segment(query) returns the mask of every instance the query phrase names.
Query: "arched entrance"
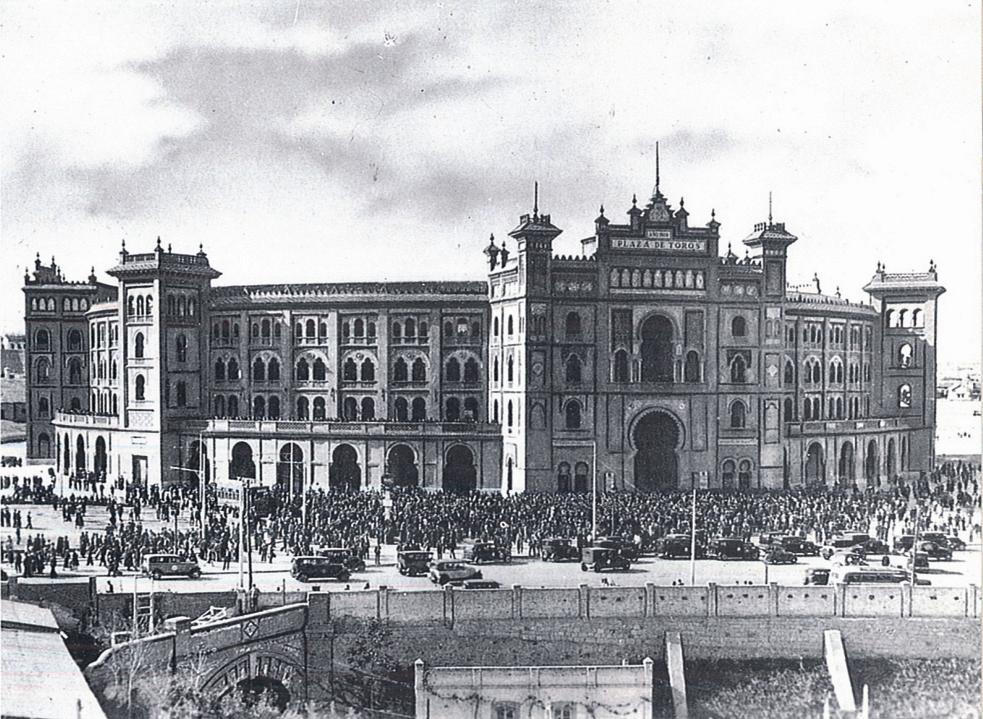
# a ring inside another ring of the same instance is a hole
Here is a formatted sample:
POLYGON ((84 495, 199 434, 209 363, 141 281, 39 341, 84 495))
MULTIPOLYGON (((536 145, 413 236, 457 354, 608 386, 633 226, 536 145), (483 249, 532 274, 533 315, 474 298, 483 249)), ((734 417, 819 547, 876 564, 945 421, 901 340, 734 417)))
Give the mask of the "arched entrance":
POLYGON ((245 442, 239 442, 233 446, 229 471, 229 479, 256 478, 256 470, 251 446, 245 442))
POLYGON ((290 496, 300 496, 303 492, 303 453, 300 447, 294 443, 289 443, 280 448, 279 459, 277 466, 277 485, 290 496))
POLYGON ((853 446, 851 442, 845 442, 841 445, 838 466, 838 479, 840 483, 852 483, 855 479, 855 454, 853 446))
POLYGON ((98 436, 95 444, 94 465, 94 470, 97 475, 105 475, 107 470, 108 463, 107 458, 106 441, 102 436, 98 436))
POLYGON ((808 448, 806 456, 805 473, 805 481, 807 485, 820 484, 825 484, 825 454, 822 445, 817 442, 813 442, 808 448))
POLYGON ((865 463, 865 469, 864 476, 869 485, 873 486, 879 475, 879 455, 876 440, 872 439, 868 442, 865 463))
POLYGON ((76 458, 75 465, 77 474, 84 475, 86 472, 86 455, 85 444, 83 436, 79 435, 76 442, 76 458))
POLYGON ((332 454, 332 459, 329 470, 329 488, 345 491, 358 491, 361 485, 361 472, 358 462, 358 456, 356 450, 351 445, 343 444, 336 447, 332 454))
POLYGON ((673 326, 669 319, 661 315, 653 315, 642 324, 640 333, 641 339, 641 378, 643 382, 673 382, 673 326))
POLYGON ((678 424, 670 415, 661 411, 654 411, 641 418, 634 428, 633 441, 636 451, 634 462, 634 478, 636 491, 674 490, 678 485, 678 459, 676 450, 680 443, 680 432, 678 424))
POLYGON ((472 450, 464 445, 455 445, 447 452, 445 464, 443 470, 443 480, 442 484, 444 491, 458 493, 467 493, 475 490, 477 485, 477 473, 474 464, 474 456, 472 450))
POLYGON ((185 467, 190 471, 181 473, 187 482, 194 482, 196 488, 200 480, 199 473, 203 464, 206 485, 211 481, 210 472, 210 461, 207 454, 207 449, 204 443, 196 441, 190 445, 188 457, 185 467))
POLYGON ((66 476, 71 472, 70 454, 70 440, 68 434, 65 434, 63 438, 63 471, 66 476))
POLYGON ((895 478, 897 474, 896 459, 896 444, 894 438, 890 438, 888 442, 887 451, 887 462, 886 473, 889 480, 895 478))
POLYGON ((290 701, 290 692, 280 680, 262 676, 242 679, 236 686, 244 704, 249 708, 261 704, 265 704, 281 712, 285 710, 290 701))
POLYGON ((392 477, 396 487, 417 487, 419 483, 419 474, 414 451, 408 445, 400 444, 391 448, 388 456, 387 471, 392 477))

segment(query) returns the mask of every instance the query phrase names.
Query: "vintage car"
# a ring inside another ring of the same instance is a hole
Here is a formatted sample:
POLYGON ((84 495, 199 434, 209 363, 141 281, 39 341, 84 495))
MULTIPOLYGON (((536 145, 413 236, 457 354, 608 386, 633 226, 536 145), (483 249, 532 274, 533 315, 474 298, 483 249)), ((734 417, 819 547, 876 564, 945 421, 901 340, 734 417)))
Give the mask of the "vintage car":
POLYGON ((365 561, 359 557, 354 553, 354 549, 343 547, 323 547, 315 550, 314 555, 327 558, 337 563, 342 564, 347 568, 349 572, 360 572, 366 569, 365 561))
MULTIPOLYGON (((498 589, 502 586, 499 582, 491 580, 480 579, 476 580, 465 580, 459 584, 460 588, 467 590, 484 589, 498 589)), ((459 586, 455 583, 456 586, 459 586)))
POLYGON ((849 566, 862 566, 868 564, 865 558, 865 556, 855 551, 856 547, 852 547, 845 550, 839 550, 829 557, 829 561, 836 565, 849 566))
MULTIPOLYGON (((689 558, 691 547, 691 536, 688 534, 669 534, 659 539, 656 543, 655 548, 655 552, 657 556, 668 559, 679 558, 689 558)), ((703 558, 705 555, 705 550, 699 541, 697 541, 696 550, 696 558, 703 558)))
POLYGON ((819 555, 824 559, 830 559, 835 552, 845 550, 852 550, 864 557, 866 553, 861 544, 863 537, 858 541, 856 535, 838 535, 831 538, 819 551, 819 555))
POLYGON ((771 565, 784 564, 794 564, 798 562, 798 557, 777 545, 772 545, 764 552, 764 562, 771 565))
POLYGON ((430 580, 434 583, 442 586, 454 581, 462 581, 483 578, 481 571, 471 565, 461 561, 451 560, 440 560, 435 562, 431 563, 428 575, 430 580))
POLYGON ((600 572, 605 569, 628 570, 632 562, 618 550, 613 548, 591 546, 582 548, 581 557, 581 570, 585 572, 589 570, 600 572))
MULTIPOLYGON (((831 571, 829 577, 829 584, 872 584, 876 583, 883 584, 898 584, 910 582, 910 573, 902 569, 874 567, 834 567, 831 571)), ((915 583, 919 585, 930 585, 930 581, 916 578, 915 583)))
MULTIPOLYGON (((932 541, 918 541, 918 552, 923 553, 927 556, 929 560, 938 561, 948 561, 952 559, 952 550, 947 547, 938 544, 932 541)), ((904 553, 910 556, 910 549, 904 553)))
POLYGON ((914 535, 908 534, 895 538, 893 545, 893 551, 898 554, 903 554, 912 547, 915 539, 914 535))
POLYGON ((558 562, 568 560, 578 561, 580 557, 580 551, 573 540, 566 538, 549 538, 544 541, 542 546, 541 557, 544 561, 558 562))
POLYGON ((398 569, 400 574, 406 576, 426 575, 428 573, 431 560, 431 556, 430 552, 417 549, 411 550, 405 549, 397 552, 398 569))
POLYGON ((640 554, 639 549, 631 540, 621 536, 612 535, 606 536, 599 536, 591 544, 596 547, 614 548, 618 550, 631 561, 637 561, 640 554))
POLYGON ((831 571, 829 568, 821 567, 814 567, 806 570, 804 581, 804 585, 809 585, 824 586, 828 585, 831 571))
POLYGON ((819 548, 815 543, 797 536, 786 535, 779 538, 778 544, 784 549, 798 556, 819 556, 819 548))
POLYGON ((767 547, 774 543, 778 542, 783 537, 788 535, 782 532, 765 532, 758 536, 758 545, 763 548, 767 547))
POLYGON ((166 577, 182 576, 196 579, 201 576, 201 570, 197 562, 184 559, 174 554, 151 554, 144 557, 141 567, 141 573, 156 580, 166 577))
MULTIPOLYGON (((915 569, 929 569, 929 555, 921 551, 917 551, 915 554, 914 565, 915 569)), ((911 566, 911 551, 910 549, 904 552, 905 559, 899 566, 903 568, 911 566)))
POLYGON ((321 579, 335 579, 339 581, 348 581, 351 573, 345 565, 330 558, 319 556, 300 556, 293 559, 291 565, 291 575, 299 581, 304 582, 321 579))
POLYGON ((967 544, 957 537, 946 535, 941 532, 925 532, 920 534, 919 539, 922 541, 927 541, 954 551, 964 550, 967 544))
POLYGON ((760 555, 760 551, 758 547, 739 538, 733 537, 725 537, 712 539, 707 549, 707 556, 711 558, 725 560, 731 559, 744 560, 757 560, 760 555))
POLYGON ((867 537, 853 546, 860 547, 863 551, 865 555, 880 555, 890 553, 890 548, 884 541, 871 537, 867 537))
POLYGON ((463 560, 477 564, 485 562, 511 562, 511 554, 510 549, 487 541, 477 541, 465 543, 461 545, 463 560))

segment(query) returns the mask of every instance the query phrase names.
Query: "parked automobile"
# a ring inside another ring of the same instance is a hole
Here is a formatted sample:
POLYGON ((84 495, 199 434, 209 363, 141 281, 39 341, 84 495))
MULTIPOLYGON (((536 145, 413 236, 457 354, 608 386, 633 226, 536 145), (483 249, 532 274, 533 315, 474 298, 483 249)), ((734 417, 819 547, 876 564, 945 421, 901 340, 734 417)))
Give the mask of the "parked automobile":
POLYGON ((511 552, 509 548, 498 545, 492 542, 481 541, 462 544, 462 559, 467 562, 471 562, 478 564, 485 562, 511 562, 511 552))
POLYGON ((765 551, 764 560, 767 564, 794 564, 798 562, 798 557, 777 545, 772 545, 765 551))
POLYGON ((561 561, 570 560, 577 561, 580 557, 580 551, 572 539, 566 538, 559 538, 555 537, 546 539, 543 543, 542 547, 541 558, 545 561, 557 562, 561 561))
POLYGON ((640 554, 638 547, 630 540, 621 536, 601 536, 592 542, 592 546, 617 549, 622 555, 627 557, 631 561, 637 561, 640 554))
POLYGON ((844 550, 839 550, 832 555, 829 559, 834 565, 851 566, 858 566, 867 565, 864 555, 855 551, 857 547, 851 547, 850 549, 844 550))
POLYGON ((481 571, 475 567, 464 562, 452 560, 441 560, 432 563, 428 573, 429 579, 433 582, 440 585, 444 585, 451 581, 458 580, 462 581, 483 578, 481 571))
POLYGON ((201 569, 197 562, 184 559, 174 554, 151 554, 144 557, 141 568, 143 574, 157 580, 166 577, 182 576, 196 579, 201 576, 201 569))
POLYGON ((854 546, 862 548, 865 555, 877 555, 890 553, 890 548, 884 541, 871 537, 866 537, 865 539, 854 546))
POLYGON ((338 547, 323 547, 315 550, 314 555, 327 558, 346 567, 350 573, 363 571, 367 568, 364 560, 357 556, 352 548, 338 547))
MULTIPOLYGON (((947 547, 939 545, 932 541, 919 541, 917 547, 917 551, 926 555, 929 560, 940 561, 948 561, 952 559, 952 550, 947 547)), ((905 553, 910 556, 910 549, 905 553)))
POLYGON ((828 568, 822 567, 814 567, 806 570, 804 581, 804 585, 809 585, 824 586, 829 584, 830 572, 832 571, 828 568))
MULTIPOLYGON (((661 538, 656 542, 655 549, 657 556, 668 559, 677 558, 689 558, 691 551, 691 536, 688 534, 670 534, 661 538)), ((696 551, 696 558, 701 558, 705 555, 705 551, 699 542, 697 542, 696 551)))
POLYGON ((754 545, 739 538, 733 537, 726 537, 712 539, 707 549, 707 557, 724 560, 730 559, 745 560, 757 560, 761 554, 759 548, 754 545))
POLYGON ((782 548, 798 556, 818 556, 819 552, 819 547, 813 542, 797 536, 786 535, 779 538, 778 542, 782 548))
POLYGON ((581 559, 581 570, 585 572, 589 570, 600 572, 605 569, 628 570, 632 562, 618 550, 613 548, 591 546, 582 548, 581 559))
POLYGON ((758 544, 761 548, 765 548, 774 543, 779 541, 781 537, 786 536, 784 532, 765 532, 758 536, 758 544))
POLYGON ((896 538, 893 544, 893 551, 898 554, 903 554, 910 549, 914 542, 914 535, 906 534, 896 538))
POLYGON ((321 579, 335 579, 342 582, 350 580, 350 572, 345 565, 330 558, 319 556, 300 556, 293 559, 291 565, 291 575, 299 581, 304 582, 321 579))
MULTIPOLYGON (((894 568, 866 567, 834 567, 831 571, 829 577, 829 584, 871 584, 875 583, 882 584, 897 584, 910 582, 910 574, 906 571, 894 568)), ((930 581, 916 578, 916 585, 930 585, 930 581)))
POLYGON ((950 535, 946 535, 941 532, 925 532, 920 534, 919 538, 920 540, 934 543, 939 546, 947 548, 953 551, 960 551, 965 549, 966 543, 957 537, 950 535))
POLYGON ((411 576, 424 575, 428 573, 431 559, 431 555, 429 551, 424 551, 417 549, 412 550, 405 550, 397 552, 398 569, 400 574, 406 576, 411 576))
MULTIPOLYGON (((926 570, 930 568, 929 561, 929 555, 921 551, 916 551, 915 555, 914 564, 916 570, 920 569, 924 569, 926 570)), ((910 549, 904 552, 904 556, 910 560, 911 555, 911 551, 910 549)), ((905 567, 910 566, 910 561, 906 561, 900 566, 905 567)))
POLYGON ((867 554, 861 545, 857 540, 855 535, 838 535, 833 537, 821 548, 819 553, 822 558, 826 559, 830 559, 833 554, 838 551, 845 550, 856 549, 856 553, 863 555, 867 554))
POLYGON ((468 580, 461 582, 460 587, 467 590, 484 589, 498 589, 502 586, 499 582, 490 580, 478 579, 480 580, 468 580))

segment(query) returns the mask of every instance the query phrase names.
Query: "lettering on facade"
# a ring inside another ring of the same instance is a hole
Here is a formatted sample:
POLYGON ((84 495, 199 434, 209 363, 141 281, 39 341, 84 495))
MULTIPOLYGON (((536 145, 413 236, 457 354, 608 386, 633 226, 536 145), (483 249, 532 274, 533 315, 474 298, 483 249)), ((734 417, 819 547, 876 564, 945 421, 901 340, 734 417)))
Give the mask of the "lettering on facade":
POLYGON ((667 237, 653 237, 649 234, 644 238, 613 238, 611 242, 612 249, 640 250, 666 252, 697 253, 706 253, 706 240, 692 240, 672 239, 669 231, 649 230, 648 233, 659 232, 664 232, 667 237))

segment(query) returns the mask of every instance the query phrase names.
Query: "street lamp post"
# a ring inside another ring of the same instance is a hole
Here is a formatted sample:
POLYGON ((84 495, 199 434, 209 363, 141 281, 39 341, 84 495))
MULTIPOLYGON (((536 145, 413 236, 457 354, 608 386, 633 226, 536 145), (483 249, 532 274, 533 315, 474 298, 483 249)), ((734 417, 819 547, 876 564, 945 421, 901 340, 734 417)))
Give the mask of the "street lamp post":
POLYGON ((393 502, 391 493, 393 485, 393 476, 387 472, 381 477, 381 486, 383 494, 382 500, 383 512, 383 522, 378 532, 377 539, 378 543, 382 544, 385 537, 385 526, 390 522, 391 518, 393 502))

